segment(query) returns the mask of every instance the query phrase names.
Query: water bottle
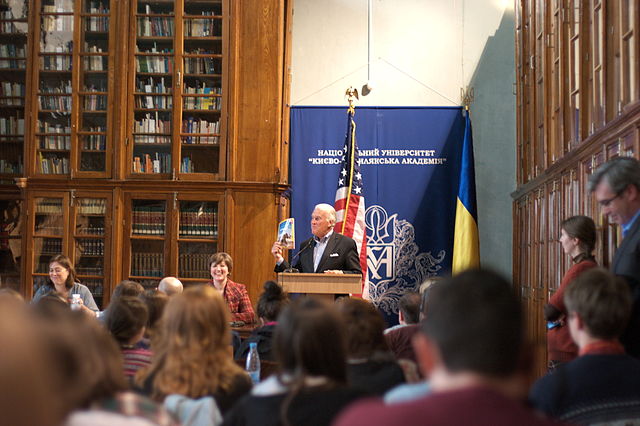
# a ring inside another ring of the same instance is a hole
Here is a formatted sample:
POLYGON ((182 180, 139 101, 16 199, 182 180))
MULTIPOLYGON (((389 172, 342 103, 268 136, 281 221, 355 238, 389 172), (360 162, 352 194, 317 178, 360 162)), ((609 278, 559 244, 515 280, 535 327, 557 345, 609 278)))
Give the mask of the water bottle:
POLYGON ((257 348, 257 342, 250 342, 250 347, 248 355, 246 359, 246 370, 250 377, 254 385, 260 382, 260 360, 257 348))

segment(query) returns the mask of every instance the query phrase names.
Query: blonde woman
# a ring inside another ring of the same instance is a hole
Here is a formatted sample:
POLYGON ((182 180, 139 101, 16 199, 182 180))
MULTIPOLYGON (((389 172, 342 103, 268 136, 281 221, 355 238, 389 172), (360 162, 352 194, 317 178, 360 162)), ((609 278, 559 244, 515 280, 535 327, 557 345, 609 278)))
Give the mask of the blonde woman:
POLYGON ((228 309, 219 291, 210 286, 195 286, 187 289, 182 293, 172 297, 166 307, 160 325, 157 345, 154 349, 154 358, 150 367, 139 374, 137 382, 141 387, 142 392, 152 396, 154 400, 162 401, 167 395, 174 394, 182 395, 195 399, 212 395, 223 415, 242 396, 251 389, 251 382, 248 375, 234 363, 229 347, 231 340, 228 309))

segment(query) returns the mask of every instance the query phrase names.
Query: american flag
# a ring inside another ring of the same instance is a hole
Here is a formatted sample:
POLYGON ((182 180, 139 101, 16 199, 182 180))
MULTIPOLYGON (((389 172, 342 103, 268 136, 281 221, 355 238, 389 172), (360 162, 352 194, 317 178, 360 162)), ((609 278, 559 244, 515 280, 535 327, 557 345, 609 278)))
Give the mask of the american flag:
POLYGON ((367 260, 365 214, 365 199, 363 193, 363 183, 355 135, 356 131, 356 125, 353 118, 355 111, 351 107, 348 112, 348 128, 342 157, 334 206, 337 214, 337 221, 335 229, 342 234, 354 239, 358 249, 363 276, 362 297, 368 300, 369 294, 369 287, 367 277, 367 260))

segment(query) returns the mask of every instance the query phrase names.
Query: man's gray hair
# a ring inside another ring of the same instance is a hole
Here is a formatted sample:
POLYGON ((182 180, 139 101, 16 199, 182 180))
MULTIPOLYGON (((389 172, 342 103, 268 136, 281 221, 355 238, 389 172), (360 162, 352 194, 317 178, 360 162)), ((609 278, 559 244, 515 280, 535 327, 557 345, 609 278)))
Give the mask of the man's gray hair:
POLYGON ((315 210, 316 209, 327 212, 333 224, 335 224, 337 219, 336 212, 334 208, 334 207, 329 204, 325 203, 320 203, 322 204, 317 204, 314 209, 315 210))
POLYGON ((612 191, 616 194, 620 194, 630 184, 635 186, 640 191, 640 163, 637 159, 630 157, 617 157, 603 164, 589 177, 588 189, 591 193, 597 188, 595 187, 603 181, 607 182, 612 191))

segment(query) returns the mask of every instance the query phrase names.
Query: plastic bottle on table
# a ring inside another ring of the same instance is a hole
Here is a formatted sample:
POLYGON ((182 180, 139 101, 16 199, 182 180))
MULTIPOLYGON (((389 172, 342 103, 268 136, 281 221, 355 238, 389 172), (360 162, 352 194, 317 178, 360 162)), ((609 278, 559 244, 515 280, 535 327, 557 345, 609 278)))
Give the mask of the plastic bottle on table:
POLYGON ((249 351, 248 355, 246 359, 246 370, 254 384, 259 383, 260 379, 260 360, 257 348, 257 342, 251 342, 249 351))

